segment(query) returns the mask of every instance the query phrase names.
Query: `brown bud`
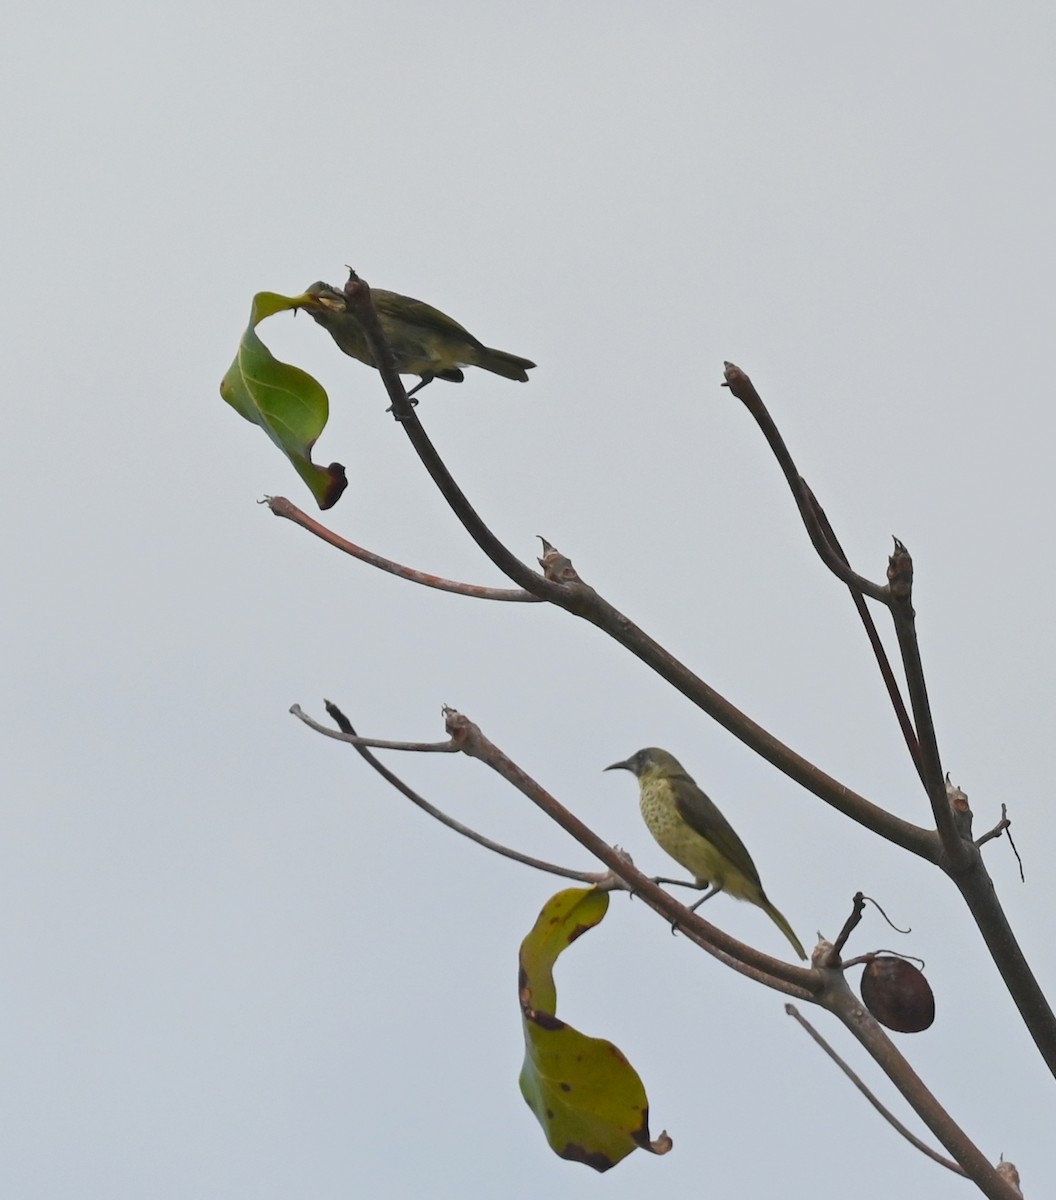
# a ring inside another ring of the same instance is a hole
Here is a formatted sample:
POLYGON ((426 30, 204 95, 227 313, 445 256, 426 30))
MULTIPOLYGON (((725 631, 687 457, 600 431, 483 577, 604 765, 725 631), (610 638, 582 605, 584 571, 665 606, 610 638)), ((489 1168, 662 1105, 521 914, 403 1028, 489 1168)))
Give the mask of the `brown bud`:
POLYGON ((935 1008, 934 996, 929 984, 920 970, 905 960, 896 957, 885 956, 872 959, 864 969, 860 987, 862 999, 871 1014, 885 1027, 900 1032, 918 1032, 927 1029, 934 1022, 935 1008))
POLYGON ((997 1174, 1014 1188, 1017 1195, 1023 1196, 1020 1184, 1020 1177, 1017 1169, 1013 1163, 1002 1159, 997 1165, 995 1169, 997 1174))
POLYGON ((908 601, 912 591, 913 573, 913 564, 911 556, 904 544, 899 539, 894 538, 894 552, 889 558, 887 573, 888 584, 892 597, 900 601, 908 601))

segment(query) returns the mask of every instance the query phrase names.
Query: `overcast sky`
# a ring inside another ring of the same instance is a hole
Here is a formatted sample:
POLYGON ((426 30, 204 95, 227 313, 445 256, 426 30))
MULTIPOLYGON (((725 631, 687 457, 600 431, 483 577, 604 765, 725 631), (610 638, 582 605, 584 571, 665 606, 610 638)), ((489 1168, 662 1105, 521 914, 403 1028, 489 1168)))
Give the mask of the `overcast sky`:
MULTIPOLYGON (((929 818, 848 596, 815 558, 762 438, 720 382, 725 358, 755 380, 859 571, 881 580, 895 533, 915 555, 918 623, 944 764, 969 795, 981 832, 1008 806, 1027 884, 1003 839, 985 850, 999 895, 1043 984, 1056 995, 1052 806, 1052 301, 1056 17, 1050 4, 532 3, 99 4, 23 6, 8 18, 3 54, 5 338, 5 772, 0 821, 0 1179, 9 1197, 139 1200, 687 1195, 962 1198, 969 1188, 898 1139, 783 1012, 782 998, 730 973, 625 895, 558 966, 559 1015, 620 1045, 646 1081, 654 1135, 666 1127, 676 1146, 664 1159, 638 1152, 604 1177, 553 1157, 518 1092, 517 944, 560 881, 488 855, 413 810, 345 747, 309 732, 286 710, 334 699, 367 734, 438 740, 447 702, 648 872, 673 872, 639 820, 633 779, 600 769, 648 744, 668 747, 718 802, 752 851, 767 891, 806 943, 838 933, 858 888, 878 898, 907 938, 869 916, 848 952, 891 947, 924 957, 938 1003, 935 1027, 898 1044, 984 1153, 1018 1163, 1027 1197, 1054 1194, 1053 1087, 946 877, 851 825, 748 752, 624 651, 561 611, 456 598, 401 582, 336 553, 256 503, 270 493, 313 504, 288 462, 217 394, 257 290, 293 293, 352 264, 371 283, 428 300, 491 344, 539 363, 526 385, 470 370, 464 384, 433 383, 419 407, 426 428, 480 513, 523 559, 543 535, 572 557, 583 577, 735 703, 838 778, 913 822, 929 818)), ((346 463, 350 486, 326 522, 353 541, 421 569, 476 583, 503 583, 447 511, 395 422, 373 371, 341 355, 312 321, 283 314, 260 326, 264 340, 326 384, 334 412, 317 457, 346 463)), ((437 805, 496 838, 573 867, 596 864, 481 765, 454 756, 386 757, 437 805)), ((707 917, 763 950, 789 949, 760 911, 719 896, 707 917)), ((819 1026, 916 1131, 921 1127, 839 1025, 816 1013, 819 1026)))

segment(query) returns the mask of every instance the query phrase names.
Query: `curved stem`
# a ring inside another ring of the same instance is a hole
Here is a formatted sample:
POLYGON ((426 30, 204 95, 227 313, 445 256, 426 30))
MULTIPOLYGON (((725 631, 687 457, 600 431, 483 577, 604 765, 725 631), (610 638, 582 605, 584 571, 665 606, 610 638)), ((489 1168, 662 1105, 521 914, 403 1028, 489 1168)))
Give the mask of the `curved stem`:
POLYGON ((815 1042, 843 1072, 851 1082, 874 1108, 902 1137, 932 1160, 963 1177, 967 1174, 959 1164, 939 1154, 913 1134, 881 1101, 805 1017, 790 1002, 785 1005, 785 1012, 794 1018, 815 1042))
MULTIPOLYGON (((905 704, 887 653, 881 641, 874 621, 862 593, 849 586, 849 592, 864 628, 909 753, 920 778, 924 783, 924 774, 919 741, 905 704)), ((846 555, 822 507, 808 485, 804 484, 813 511, 828 540, 843 562, 847 562, 846 555)))
POLYGON ((895 549, 889 560, 888 573, 892 618, 902 658, 912 712, 920 749, 920 768, 946 862, 953 871, 964 869, 970 862, 970 838, 962 837, 949 802, 915 626, 915 615, 912 605, 913 564, 908 549, 896 538, 895 549))
POLYGON ((842 554, 829 541, 822 525, 817 519, 810 502, 810 490, 800 475, 776 425, 749 377, 733 363, 725 362, 725 385, 745 406, 758 425, 788 482, 805 527, 818 555, 833 574, 852 589, 883 603, 887 603, 887 588, 875 583, 853 571, 842 554))
POLYGON ((972 846, 975 861, 970 867, 955 874, 947 870, 963 897, 979 929, 1001 977, 1042 1057, 1052 1074, 1056 1077, 1056 1017, 1023 952, 1003 910, 978 848, 972 846))
POLYGON ((980 1190, 990 1200, 1018 1200, 1015 1192, 939 1103, 881 1027, 852 992, 841 970, 820 971, 825 978, 825 987, 817 1001, 835 1014, 891 1080, 917 1114, 980 1190))
POLYGON ((493 588, 450 580, 399 564, 356 545, 321 524, 284 497, 266 497, 264 502, 276 516, 288 519, 335 548, 381 570, 424 586, 471 597, 498 601, 539 603, 541 599, 521 589, 493 588))
POLYGON ((749 947, 704 920, 658 886, 630 862, 627 856, 604 841, 486 738, 477 726, 463 715, 446 709, 446 728, 452 739, 466 754, 483 762, 523 794, 627 883, 629 890, 683 931, 688 938, 738 971, 774 989, 805 1000, 810 998, 816 983, 812 970, 787 963, 749 947))
MULTIPOLYGON (((947 822, 952 822, 943 784, 942 803, 934 781, 939 759, 908 601, 902 602, 891 582, 886 590, 844 568, 813 510, 810 491, 799 477, 778 434, 772 445, 782 449, 785 472, 815 547, 831 570, 849 587, 888 605, 893 610, 922 754, 922 768, 940 834, 913 825, 876 806, 812 764, 753 721, 682 664, 569 570, 556 579, 539 574, 515 557, 486 526, 453 479, 425 433, 405 393, 365 284, 353 278, 346 288, 350 305, 355 305, 392 404, 392 408, 429 473, 466 530, 496 566, 525 590, 591 622, 616 640, 747 746, 828 804, 879 835, 929 861, 957 870, 962 840, 950 837, 947 822)), ((1024 1018, 1050 1066, 1056 1074, 1056 1023, 1011 933, 984 869, 986 889, 967 886, 963 870, 954 875, 1024 1018)), ((711 926, 679 904, 638 871, 624 866, 611 848, 540 789, 530 797, 634 888, 651 906, 685 929, 687 936, 720 957, 742 946, 711 926)), ((523 791, 532 782, 507 761, 501 772, 523 791)), ((784 991, 806 983, 784 984, 784 991)), ((736 968, 748 972, 747 960, 736 968)))
POLYGON ((373 358, 390 398, 393 414, 400 422, 424 465, 459 520, 492 562, 518 585, 541 599, 551 599, 551 585, 514 555, 486 526, 456 483, 427 436, 408 398, 395 366, 393 354, 381 327, 368 285, 353 274, 345 288, 346 302, 362 324, 373 358))
MULTIPOLYGON (((460 748, 451 740, 424 743, 418 742, 399 741, 362 737, 354 733, 331 729, 314 720, 297 704, 293 704, 289 711, 311 729, 329 738, 351 744, 360 751, 370 748, 412 752, 435 753, 458 753, 460 748)), ((330 702, 326 701, 326 707, 330 710, 330 702)))
POLYGON ((938 862, 939 844, 935 834, 900 818, 871 802, 829 775, 776 738, 707 684, 584 583, 566 586, 558 603, 569 611, 596 625, 629 650, 737 738, 771 764, 828 804, 873 832, 929 861, 938 862))
MULTIPOLYGON (((327 700, 326 709, 340 729, 337 736, 353 745, 359 753, 378 774, 419 808, 454 832, 503 857, 554 875, 597 886, 604 886, 610 873, 586 872, 563 867, 525 854, 490 839, 451 817, 425 799, 377 759, 367 747, 372 745, 400 749, 422 749, 420 744, 391 742, 385 743, 370 739, 359 738, 349 720, 337 706, 327 700)), ((329 735, 336 733, 311 719, 295 705, 290 710, 313 730, 329 735)), ((449 742, 433 747, 458 751, 449 742)))
MULTIPOLYGON (((356 309, 396 414, 426 469, 471 537, 498 568, 524 589, 594 623, 624 645, 743 742, 816 795, 859 822, 921 856, 934 860, 935 848, 929 833, 880 809, 821 771, 759 726, 691 672, 569 571, 557 576, 566 582, 557 583, 549 569, 544 577, 527 567, 489 530, 456 483, 409 405, 366 284, 356 278, 345 287, 347 302, 356 309)), ((856 586, 875 590, 866 579, 856 586)), ((802 493, 796 492, 805 507, 809 510, 802 493)), ((546 547, 550 557, 554 548, 546 547)))

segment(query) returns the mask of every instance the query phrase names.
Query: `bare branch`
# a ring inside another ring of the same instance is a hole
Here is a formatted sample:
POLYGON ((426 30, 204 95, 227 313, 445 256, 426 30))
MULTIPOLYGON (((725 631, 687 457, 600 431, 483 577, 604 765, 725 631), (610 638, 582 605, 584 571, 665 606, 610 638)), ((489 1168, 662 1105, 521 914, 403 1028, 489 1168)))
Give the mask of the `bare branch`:
MULTIPOLYGON (((607 632, 752 749, 822 799, 875 832, 933 862, 938 851, 929 832, 905 822, 859 796, 784 745, 703 682, 571 572, 571 578, 555 579, 552 570, 541 576, 515 557, 484 524, 448 471, 406 397, 365 282, 353 274, 345 288, 346 302, 363 324, 371 352, 390 396, 394 411, 431 477, 469 534, 499 569, 528 592, 582 617, 607 632)), ((544 543, 546 553, 558 553, 544 543)))
POLYGON ((875 907, 880 913, 883 919, 893 931, 905 936, 912 932, 912 927, 908 926, 904 929, 898 926, 893 922, 884 909, 874 898, 868 896, 864 898, 875 907))
POLYGON ((563 571, 574 579, 561 585, 555 603, 605 631, 752 750, 828 804, 873 832, 931 862, 937 861, 940 846, 935 834, 900 818, 870 802, 811 763, 760 726, 658 644, 582 580, 570 565, 563 571))
POLYGON ((913 561, 904 544, 896 538, 894 551, 889 559, 888 574, 891 612, 901 654, 915 727, 920 747, 920 769, 948 869, 958 870, 967 866, 970 860, 964 839, 956 824, 949 802, 915 627, 915 615, 912 604, 913 561))
POLYGON ((495 565, 514 582, 540 599, 552 599, 555 588, 514 555, 486 526, 456 483, 423 429, 399 378, 392 353, 381 327, 368 285, 353 272, 344 290, 347 304, 361 322, 373 358, 391 400, 394 415, 401 423, 419 457, 453 511, 471 536, 495 565))
POLYGON ((804 1000, 809 1000, 817 981, 811 969, 794 966, 749 947, 704 920, 658 886, 629 862, 626 856, 605 842, 487 739, 476 725, 456 711, 449 709, 445 711, 446 728, 452 739, 464 753, 483 762, 520 791, 628 884, 631 891, 645 903, 681 929, 689 939, 740 972, 774 989, 804 1000))
POLYGON ((931 805, 941 852, 933 858, 954 880, 966 900, 1003 979, 1050 1070, 1056 1075, 1056 1020, 1012 932, 970 833, 970 810, 961 821, 950 808, 915 628, 912 604, 912 560, 902 543, 896 539, 895 552, 889 561, 887 589, 878 590, 861 577, 840 569, 836 538, 829 539, 823 512, 810 510, 809 492, 751 381, 739 368, 727 363, 727 383, 756 419, 784 472, 812 540, 823 560, 847 585, 889 605, 902 658, 913 717, 916 744, 906 737, 931 805))
POLYGON ((822 560, 836 576, 850 588, 882 603, 887 603, 887 588, 859 575, 850 568, 842 551, 830 542, 825 529, 818 520, 811 501, 812 493, 799 473, 776 425, 747 374, 734 364, 726 361, 724 384, 744 405, 758 425, 786 478, 811 541, 822 560))
POLYGON ((745 406, 763 433, 786 478, 811 541, 822 560, 837 577, 847 585, 864 627, 913 762, 923 777, 919 744, 887 655, 865 602, 866 596, 885 604, 889 603, 888 589, 853 572, 846 555, 823 509, 810 487, 799 472, 773 419, 749 377, 737 365, 725 362, 725 384, 745 406))
MULTIPOLYGON (((290 710, 312 729, 333 736, 352 745, 375 771, 419 808, 442 824, 479 845, 501 856, 551 874, 596 886, 604 890, 626 889, 626 883, 612 872, 586 872, 564 867, 522 853, 486 837, 448 815, 426 800, 370 753, 369 747, 395 749, 417 749, 428 748, 421 744, 383 741, 358 737, 347 716, 335 705, 326 700, 326 709, 339 728, 339 732, 320 725, 305 714, 296 705, 290 710)), ((434 748, 457 752, 458 748, 448 742, 436 744, 434 748)))
MULTIPOLYGON (((864 596, 853 588, 849 587, 849 592, 861 620, 871 647, 910 756, 923 782, 920 745, 885 648, 882 643, 864 596)), ((824 511, 813 492, 804 481, 804 486, 813 512, 833 549, 846 564, 847 557, 824 511)))
MULTIPOLYGON (((302 710, 298 704, 293 704, 289 711, 310 728, 317 732, 333 739, 351 744, 360 749, 370 748, 414 752, 439 753, 457 753, 460 748, 451 741, 423 743, 419 742, 395 741, 363 737, 331 729, 317 722, 302 710)), ((329 711, 330 704, 327 700, 326 703, 329 711)))
POLYGON ((993 883, 982 861, 978 847, 968 842, 974 860, 968 869, 955 874, 948 871, 972 914, 1002 978, 1022 1018, 1050 1072, 1056 1077, 1056 1020, 1048 1001, 1031 968, 1002 907, 997 899, 993 883))
MULTIPOLYGON (((1010 1200, 1009 1187, 931 1095, 874 1020, 866 1014, 849 989, 841 970, 817 966, 808 970, 771 958, 737 941, 691 912, 634 868, 627 856, 605 843, 496 748, 471 721, 449 708, 444 716, 450 743, 466 754, 480 759, 532 800, 595 855, 644 902, 683 929, 689 939, 746 976, 799 999, 819 1003, 838 1015, 885 1071, 929 1127, 990 1200, 1010 1200)), ((330 703, 327 710, 342 728, 338 736, 355 744, 368 739, 358 739, 348 720, 330 703)), ((417 803, 422 800, 380 764, 370 764, 417 803)), ((385 743, 397 747, 417 747, 419 743, 385 743)), ((365 747, 357 746, 363 756, 373 759, 365 747)), ((444 816, 430 806, 422 806, 435 815, 444 816)))
MULTIPOLYGON (((520 587, 600 627, 752 750, 828 804, 875 833, 925 859, 944 866, 962 892, 1025 1021, 1051 1070, 1056 1074, 1056 1022, 998 903, 992 884, 971 841, 967 845, 977 858, 958 874, 951 871, 938 834, 906 822, 865 799, 806 760, 744 714, 580 580, 560 584, 533 571, 509 551, 484 524, 455 482, 427 437, 405 394, 366 286, 353 277, 344 291, 365 327, 372 354, 393 403, 393 411, 455 515, 492 562, 520 587)), ((922 672, 911 669, 916 646, 911 607, 889 593, 884 598, 869 581, 837 569, 837 576, 864 593, 891 603, 907 673, 913 704, 933 809, 938 812, 930 781, 938 759, 925 691, 923 716, 919 710, 923 684, 922 672), (932 757, 924 743, 924 731, 930 734, 932 757)), ((802 513, 808 508, 805 487, 792 486, 802 513)), ((673 921, 677 916, 663 907, 659 909, 673 921)), ((701 939, 699 944, 714 953, 713 947, 701 939)), ((824 540, 815 520, 814 535, 824 540)), ((618 874, 619 868, 599 854, 618 874)), ((613 851, 598 841, 605 854, 613 851)))
POLYGON ((1016 1194, 928 1089, 876 1020, 864 1009, 860 1000, 851 990, 842 971, 820 970, 825 979, 825 987, 816 1000, 836 1015, 895 1085, 920 1118, 988 1200, 1017 1200, 1016 1194))
POLYGON ((1026 958, 1000 904, 977 845, 971 839, 971 812, 964 793, 947 785, 941 767, 915 631, 914 615, 911 602, 912 561, 903 544, 897 541, 888 572, 892 596, 892 612, 899 641, 922 752, 927 787, 943 852, 938 864, 953 879, 969 907, 1002 978, 1049 1070, 1056 1076, 1056 1017, 1026 958))
POLYGON ((540 598, 520 589, 486 587, 454 581, 402 565, 361 547, 332 531, 301 510, 286 498, 268 496, 263 501, 276 516, 288 519, 335 548, 383 571, 428 587, 471 597, 498 601, 539 603, 540 598))
POLYGON ((976 847, 980 847, 990 840, 1000 837, 1009 828, 1011 823, 1007 816, 1007 806, 1002 802, 1001 809, 1001 819, 993 828, 985 833, 975 840, 976 847))
POLYGON ((861 921, 864 910, 866 897, 859 891, 853 898, 852 910, 831 948, 831 954, 826 961, 826 966, 837 967, 844 946, 851 933, 861 921))
MULTIPOLYGON (((898 1050, 849 989, 842 971, 817 964, 811 970, 790 965, 746 946, 691 912, 638 871, 623 854, 604 842, 492 744, 470 720, 451 709, 444 710, 448 737, 461 751, 484 762, 540 807, 610 868, 645 903, 682 928, 688 938, 741 973, 783 993, 822 1005, 837 1015, 875 1059, 937 1137, 989 1200, 1012 1200, 1009 1187, 926 1088, 898 1050)), ((355 739, 346 718, 346 737, 355 739)))
POLYGON ((1007 807, 1003 802, 1001 808, 1001 819, 995 827, 976 839, 976 846, 980 847, 990 840, 1000 837, 1004 832, 1018 864, 1021 882, 1025 882, 1025 874, 1022 859, 1012 838, 1010 830, 1011 821, 1007 816, 1007 807))
POLYGON ((877 1097, 804 1016, 790 1003, 786 1003, 785 1008, 786 1013, 793 1017, 840 1069, 883 1118, 908 1141, 925 1155, 960 1176, 966 1176, 966 1171, 955 1162, 940 1155, 909 1131, 877 1097))

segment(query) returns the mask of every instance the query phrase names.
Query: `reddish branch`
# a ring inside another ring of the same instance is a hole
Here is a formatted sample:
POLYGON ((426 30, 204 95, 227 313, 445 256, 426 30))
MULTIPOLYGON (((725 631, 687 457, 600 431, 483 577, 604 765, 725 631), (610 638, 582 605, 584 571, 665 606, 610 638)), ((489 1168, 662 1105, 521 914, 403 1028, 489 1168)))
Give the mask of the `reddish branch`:
POLYGON ((348 719, 337 706, 327 701, 325 708, 338 726, 337 732, 320 724, 303 712, 299 705, 293 705, 290 711, 311 729, 324 735, 351 744, 371 767, 392 786, 418 807, 442 824, 479 845, 501 856, 549 873, 609 890, 615 886, 624 887, 623 883, 610 872, 585 872, 563 867, 522 853, 486 837, 448 815, 433 805, 382 764, 370 751, 370 747, 418 752, 453 753, 461 749, 450 739, 440 743, 395 742, 358 736, 348 719))
MULTIPOLYGON (((437 743, 404 743, 357 738, 348 720, 330 703, 326 707, 342 729, 338 734, 319 725, 295 709, 296 714, 317 730, 352 742, 367 757, 366 745, 448 752, 458 750, 484 763, 522 793, 604 863, 640 900, 684 931, 686 937, 745 976, 781 992, 821 1006, 836 1015, 880 1066, 929 1128, 985 1196, 993 1200, 1015 1200, 1016 1192, 951 1118, 850 989, 841 963, 832 961, 831 947, 823 943, 815 954, 813 968, 803 968, 774 959, 734 939, 681 904, 635 868, 626 856, 605 842, 489 740, 471 720, 451 709, 445 709, 445 726, 450 740, 437 743)), ((957 1170, 917 1139, 912 1139, 926 1154, 957 1170)), ((377 763, 376 767, 407 794, 409 790, 377 763)))
POLYGON ((402 565, 361 547, 330 530, 294 505, 286 497, 266 497, 264 502, 275 515, 292 521, 335 548, 381 570, 424 586, 471 597, 498 601, 538 603, 540 598, 520 589, 494 588, 454 581, 402 565))
MULTIPOLYGON (((825 564, 853 593, 885 604, 891 612, 907 682, 913 723, 907 720, 889 664, 881 667, 907 741, 929 796, 936 828, 929 831, 904 820, 865 799, 786 746, 703 681, 579 578, 569 559, 562 557, 561 571, 553 571, 544 554, 544 574, 537 573, 515 556, 489 529, 461 491, 426 434, 404 390, 375 311, 368 286, 353 274, 345 288, 346 301, 361 322, 397 419, 449 506, 490 560, 520 588, 598 626, 759 755, 838 811, 888 840, 943 868, 961 891, 1004 980, 1050 1070, 1056 1075, 1056 1020, 1006 920, 978 849, 950 812, 915 629, 911 595, 912 563, 902 544, 897 542, 886 586, 874 583, 851 570, 818 503, 799 473, 750 379, 732 364, 727 364, 727 383, 752 413, 786 476, 812 543, 825 564)), ((870 638, 876 650, 880 642, 874 631, 870 638)))

